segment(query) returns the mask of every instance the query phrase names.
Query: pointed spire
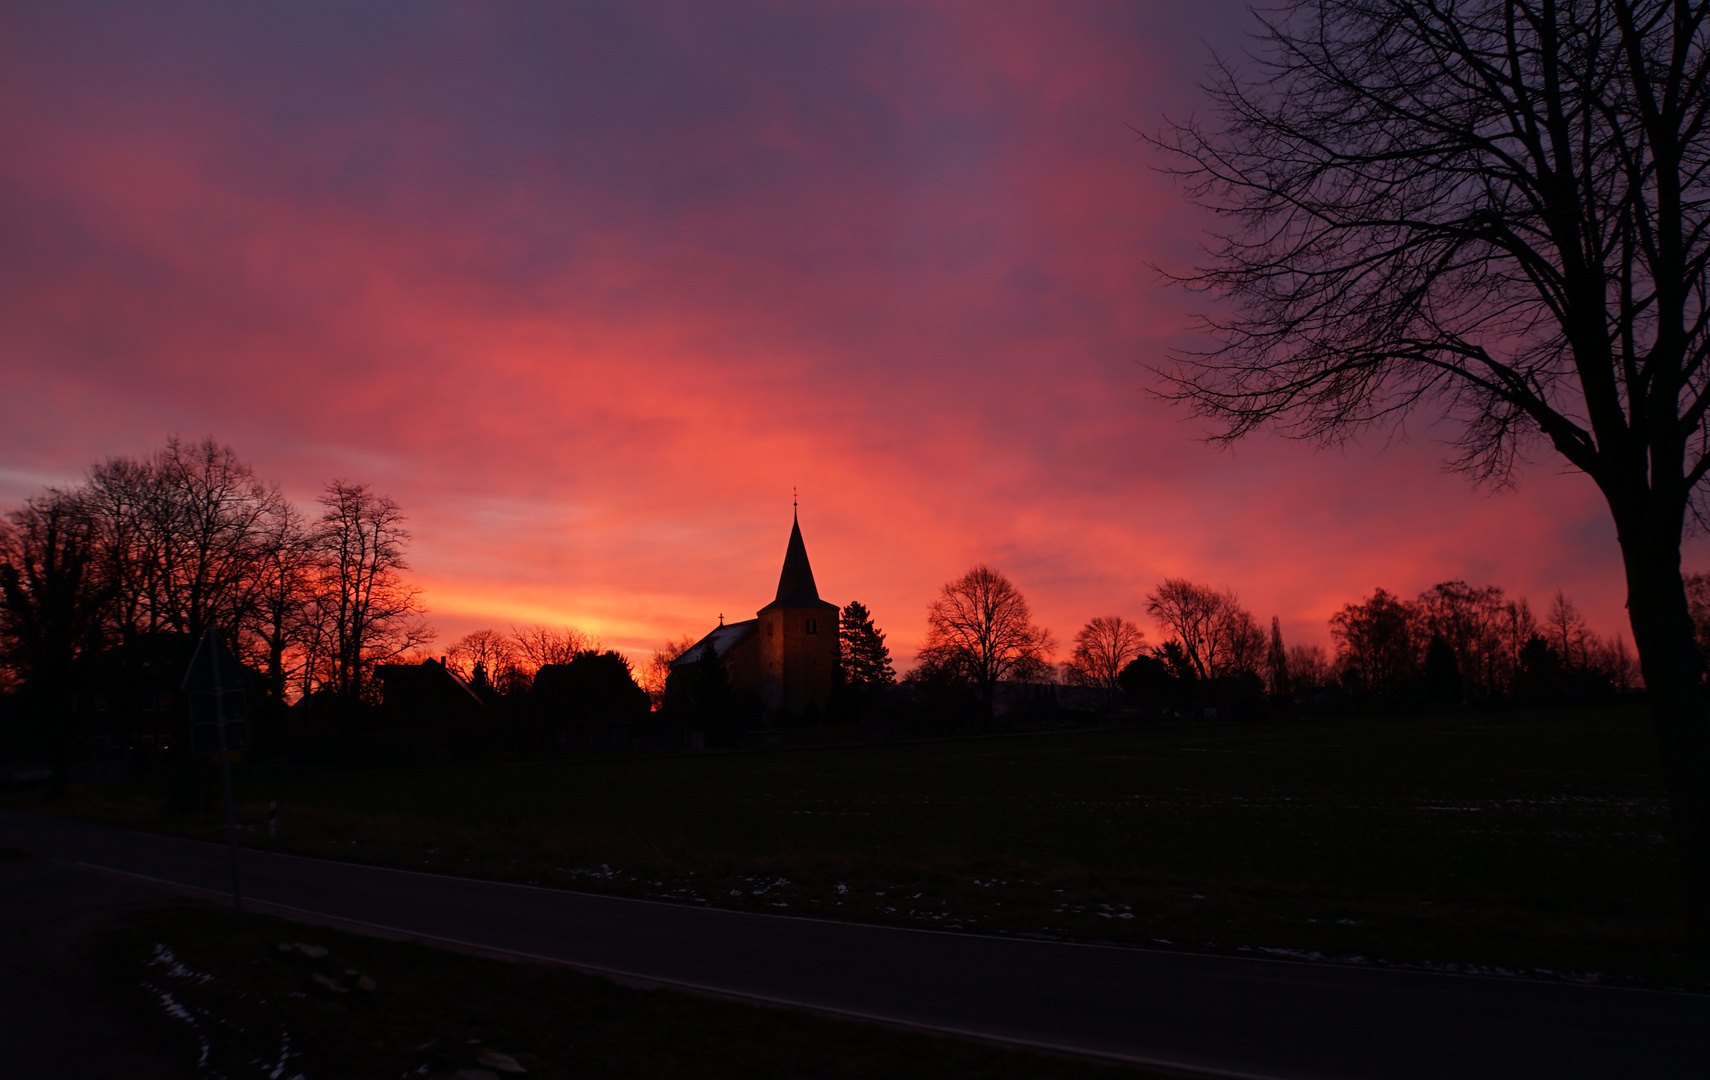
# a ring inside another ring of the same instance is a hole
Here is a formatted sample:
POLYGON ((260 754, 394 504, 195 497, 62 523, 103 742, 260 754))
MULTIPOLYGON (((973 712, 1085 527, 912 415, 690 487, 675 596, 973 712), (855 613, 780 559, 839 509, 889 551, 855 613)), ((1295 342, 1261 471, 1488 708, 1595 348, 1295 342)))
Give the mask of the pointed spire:
POLYGON ((776 598, 770 606, 789 607, 813 606, 822 603, 819 597, 797 517, 793 515, 792 529, 781 574, 776 598))

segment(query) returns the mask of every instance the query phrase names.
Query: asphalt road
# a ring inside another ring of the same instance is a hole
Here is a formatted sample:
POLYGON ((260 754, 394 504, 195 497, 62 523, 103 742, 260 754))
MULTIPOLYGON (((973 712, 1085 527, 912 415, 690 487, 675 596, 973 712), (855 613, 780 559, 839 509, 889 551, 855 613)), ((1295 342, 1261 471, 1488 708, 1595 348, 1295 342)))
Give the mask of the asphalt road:
MULTIPOLYGON (((1294 1078, 1699 1077, 1710 1075, 1710 996, 1241 959, 910 930, 726 911, 393 870, 246 850, 240 854, 244 893, 256 908, 289 917, 550 962, 641 980, 992 1039, 1229 1076, 1294 1078)), ((0 845, 188 894, 223 892, 228 880, 227 852, 222 846, 0 810, 0 845)))
POLYGON ((133 1023, 116 1011, 111 991, 87 951, 92 933, 118 909, 160 901, 161 891, 132 881, 74 870, 0 852, 0 1037, 0 1076, 13 1080, 183 1080, 186 1068, 159 1047, 140 1042, 133 1023))

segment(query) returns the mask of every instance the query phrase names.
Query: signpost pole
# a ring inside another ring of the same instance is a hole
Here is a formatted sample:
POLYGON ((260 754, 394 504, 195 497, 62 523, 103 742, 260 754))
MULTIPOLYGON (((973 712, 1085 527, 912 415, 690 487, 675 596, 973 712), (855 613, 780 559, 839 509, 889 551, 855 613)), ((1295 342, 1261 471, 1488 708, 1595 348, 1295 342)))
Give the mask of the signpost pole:
POLYGON ((236 822, 226 724, 224 695, 220 667, 220 646, 217 627, 209 626, 208 635, 213 678, 213 694, 223 790, 226 807, 230 863, 232 900, 237 922, 241 926, 244 920, 239 872, 236 822))

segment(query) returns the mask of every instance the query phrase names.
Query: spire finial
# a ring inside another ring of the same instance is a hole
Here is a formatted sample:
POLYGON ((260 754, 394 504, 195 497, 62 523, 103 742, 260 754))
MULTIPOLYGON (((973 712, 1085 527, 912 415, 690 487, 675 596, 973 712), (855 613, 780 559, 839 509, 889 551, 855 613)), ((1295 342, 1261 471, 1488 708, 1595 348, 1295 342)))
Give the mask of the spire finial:
POLYGON ((798 488, 792 485, 792 508, 793 518, 799 518, 799 495, 798 488))

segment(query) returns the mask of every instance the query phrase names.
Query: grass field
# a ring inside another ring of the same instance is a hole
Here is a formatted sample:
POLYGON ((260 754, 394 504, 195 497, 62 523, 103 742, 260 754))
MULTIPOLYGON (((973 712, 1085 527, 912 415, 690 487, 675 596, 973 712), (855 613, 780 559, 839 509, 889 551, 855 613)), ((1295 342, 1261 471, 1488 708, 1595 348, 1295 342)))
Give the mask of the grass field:
POLYGON ((169 1059, 200 1064, 196 1075, 279 1080, 393 1077, 464 1078, 525 1075, 533 1080, 658 1077, 674 1080, 760 1080, 808 1077, 972 1078, 997 1076, 1057 1080, 1143 1080, 1160 1074, 672 992, 628 988, 568 970, 511 964, 252 917, 237 931, 228 912, 186 906, 142 913, 108 930, 96 953, 116 1004, 169 1059), (511 1074, 505 1059, 527 1073, 511 1074))
MULTIPOLYGON (((246 844, 432 871, 734 907, 958 930, 1298 957, 1694 986, 1710 984, 1703 960, 1687 956, 1667 807, 1643 710, 1611 708, 1138 728, 852 747, 604 757, 536 764, 488 764, 244 777, 238 797, 246 844), (280 836, 269 841, 264 825, 268 800, 279 800, 280 836)), ((168 814, 148 793, 111 793, 61 806, 81 816, 214 836, 218 828, 168 814)))

